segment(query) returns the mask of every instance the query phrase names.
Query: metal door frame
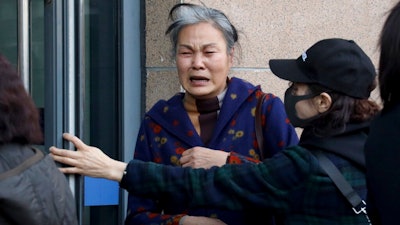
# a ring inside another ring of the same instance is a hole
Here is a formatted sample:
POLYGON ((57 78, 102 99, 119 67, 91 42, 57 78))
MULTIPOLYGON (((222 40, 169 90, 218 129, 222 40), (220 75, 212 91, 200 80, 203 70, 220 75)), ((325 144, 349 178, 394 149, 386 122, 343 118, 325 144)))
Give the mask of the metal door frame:
MULTIPOLYGON (((83 113, 85 78, 85 55, 84 0, 45 0, 45 19, 45 108, 44 112, 45 122, 45 149, 53 145, 73 150, 73 145, 62 140, 62 132, 68 132, 83 137, 84 122, 83 113)), ((119 118, 121 125, 120 145, 121 147, 120 160, 128 162, 132 158, 137 135, 144 110, 142 82, 144 76, 142 51, 144 47, 144 21, 144 1, 120 0, 122 16, 121 27, 121 40, 122 50, 120 58, 121 76, 119 80, 121 89, 120 96, 121 102, 119 118)), ((79 220, 79 224, 82 224, 83 200, 83 180, 81 176, 68 175, 70 186, 77 201, 77 208, 79 220)), ((126 216, 127 192, 120 190, 120 225, 126 216)), ((29 56, 20 59, 23 63, 20 68, 21 72, 27 70, 29 56)), ((22 15, 26 12, 26 2, 31 0, 18 0, 23 3, 21 10, 22 15)), ((20 44, 25 46, 28 38, 25 34, 20 44)), ((22 29, 28 31, 25 24, 22 29)), ((29 79, 29 72, 27 76, 25 79, 29 79)), ((27 54, 23 53, 21 57, 27 54)), ((31 83, 27 80, 27 84, 31 83)))

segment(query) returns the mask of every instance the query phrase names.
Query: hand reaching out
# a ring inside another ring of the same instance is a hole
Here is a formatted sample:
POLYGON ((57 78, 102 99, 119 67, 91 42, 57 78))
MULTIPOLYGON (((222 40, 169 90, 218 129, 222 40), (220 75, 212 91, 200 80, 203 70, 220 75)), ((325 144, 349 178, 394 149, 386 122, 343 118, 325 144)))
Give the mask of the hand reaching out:
POLYGON ((76 151, 56 148, 55 146, 50 147, 51 156, 52 156, 54 160, 59 162, 71 166, 69 167, 64 167, 59 169, 64 173, 79 174, 94 177, 99 177, 117 181, 120 181, 127 164, 116 160, 112 159, 99 149, 95 147, 89 146, 84 143, 77 137, 70 134, 66 133, 63 134, 63 138, 73 143, 77 149, 76 151))

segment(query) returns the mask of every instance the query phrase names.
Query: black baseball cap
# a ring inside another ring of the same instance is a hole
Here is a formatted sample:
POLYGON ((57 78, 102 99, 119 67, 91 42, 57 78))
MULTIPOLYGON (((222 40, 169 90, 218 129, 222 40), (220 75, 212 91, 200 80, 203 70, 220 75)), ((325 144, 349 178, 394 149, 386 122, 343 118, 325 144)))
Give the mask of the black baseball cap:
POLYGON ((305 83, 316 83, 327 88, 352 97, 359 98, 368 98, 371 92, 370 88, 376 76, 375 68, 371 60, 359 46, 352 40, 346 40, 338 38, 320 40, 312 46, 296 59, 271 59, 269 63, 271 71, 280 78, 294 82, 305 83))

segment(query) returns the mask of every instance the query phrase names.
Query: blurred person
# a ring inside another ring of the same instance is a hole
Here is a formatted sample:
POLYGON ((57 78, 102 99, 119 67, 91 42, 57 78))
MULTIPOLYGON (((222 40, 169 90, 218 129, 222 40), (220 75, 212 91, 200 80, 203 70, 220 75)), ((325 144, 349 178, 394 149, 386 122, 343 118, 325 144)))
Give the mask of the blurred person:
POLYGON ((380 49, 379 70, 378 75, 380 95, 383 105, 382 113, 373 122, 371 126, 370 133, 365 146, 365 150, 367 170, 367 183, 368 187, 367 208, 368 213, 373 224, 382 225, 380 224, 388 225, 397 224, 398 220, 397 216, 400 211, 400 207, 398 203, 400 200, 400 171, 398 167, 400 159, 400 90, 397 85, 400 84, 400 2, 398 2, 391 10, 384 24, 381 32, 379 41, 380 49))
MULTIPOLYGON (((54 160, 71 166, 59 169, 65 173, 76 173, 89 176, 106 178, 120 182, 120 187, 125 189, 132 195, 155 199, 165 198, 172 199, 178 204, 186 204, 191 207, 215 207, 233 210, 244 210, 249 207, 256 207, 267 213, 275 213, 284 214, 286 224, 329 224, 351 225, 356 224, 370 224, 366 214, 355 212, 352 206, 321 167, 315 154, 319 152, 329 159, 364 201, 367 193, 365 175, 364 145, 368 134, 370 122, 379 112, 379 104, 369 99, 371 91, 376 87, 376 75, 374 66, 370 59, 354 41, 335 38, 318 41, 296 59, 280 59, 270 60, 270 68, 275 75, 290 82, 290 87, 286 90, 284 103, 289 118, 294 126, 304 128, 298 145, 289 147, 260 163, 246 163, 238 165, 228 164, 219 167, 215 166, 208 169, 200 168, 196 169, 168 166, 134 159, 127 164, 110 158, 99 149, 85 144, 77 137, 66 133, 62 136, 75 145, 78 151, 73 151, 51 147, 50 150, 54 160)), ((364 204, 355 210, 363 211, 364 204)))
POLYGON ((50 156, 33 146, 43 143, 43 137, 39 122, 39 113, 33 101, 25 89, 20 76, 18 76, 17 72, 3 55, 0 55, 0 224, 24 225, 28 224, 33 225, 78 225, 75 203, 66 178, 58 169, 54 161, 50 156))

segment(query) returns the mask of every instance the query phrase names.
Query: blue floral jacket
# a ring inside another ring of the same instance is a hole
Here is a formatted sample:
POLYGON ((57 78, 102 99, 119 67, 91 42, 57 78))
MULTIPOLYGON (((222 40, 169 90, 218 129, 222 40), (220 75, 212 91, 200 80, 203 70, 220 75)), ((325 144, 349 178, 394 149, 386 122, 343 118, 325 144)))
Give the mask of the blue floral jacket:
MULTIPOLYGON (((179 93, 167 101, 161 99, 147 112, 141 125, 135 150, 135 159, 180 167, 179 160, 183 151, 192 147, 199 146, 231 152, 231 156, 228 163, 254 162, 259 160, 260 154, 255 135, 254 114, 257 101, 262 92, 259 86, 255 86, 239 78, 230 78, 228 88, 219 114, 217 123, 212 138, 206 147, 202 141, 191 122, 182 104, 183 93, 179 93)), ((126 224, 177 224, 183 215, 202 216, 218 218, 230 225, 255 224, 251 221, 260 221, 257 217, 265 219, 267 217, 264 213, 260 215, 256 208, 250 207, 242 211, 230 210, 207 207, 192 207, 167 196, 161 196, 156 200, 141 198, 130 194, 128 201, 128 212, 126 224)), ((287 118, 282 101, 272 94, 268 94, 262 108, 263 114, 262 122, 264 126, 263 132, 265 141, 264 148, 264 155, 271 156, 288 146, 298 144, 297 134, 287 118)))

